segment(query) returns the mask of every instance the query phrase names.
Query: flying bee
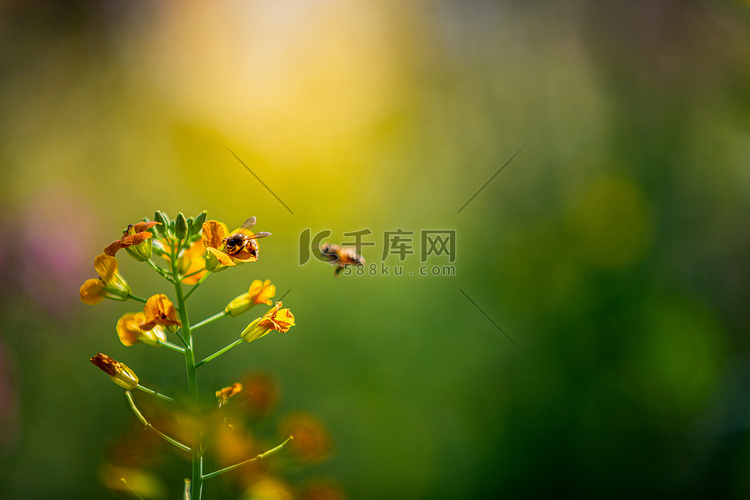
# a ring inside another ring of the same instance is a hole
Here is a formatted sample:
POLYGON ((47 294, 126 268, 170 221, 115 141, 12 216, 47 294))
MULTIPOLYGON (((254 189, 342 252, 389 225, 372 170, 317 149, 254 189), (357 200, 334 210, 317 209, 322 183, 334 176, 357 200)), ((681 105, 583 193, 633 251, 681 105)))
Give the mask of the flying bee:
POLYGON ((321 255, 330 263, 336 267, 334 274, 336 276, 346 267, 351 264, 356 266, 361 265, 365 265, 365 259, 360 255, 356 253, 354 247, 342 247, 338 245, 327 243, 320 246, 321 255))
POLYGON ((249 259, 257 260, 259 251, 257 239, 266 237, 272 234, 269 232, 252 233, 251 229, 256 223, 256 217, 253 216, 247 219, 240 229, 223 240, 226 246, 226 250, 227 254, 237 259, 249 259))

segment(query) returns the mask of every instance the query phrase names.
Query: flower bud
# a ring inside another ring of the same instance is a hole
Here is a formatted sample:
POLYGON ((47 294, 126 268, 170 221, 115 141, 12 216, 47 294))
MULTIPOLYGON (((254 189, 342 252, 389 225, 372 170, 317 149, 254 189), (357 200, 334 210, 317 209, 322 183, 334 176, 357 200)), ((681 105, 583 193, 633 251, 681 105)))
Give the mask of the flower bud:
POLYGON ((90 358, 91 362, 103 371, 108 374, 113 381, 120 386, 128 390, 135 389, 138 385, 138 378, 134 372, 127 366, 102 353, 97 353, 94 357, 90 358))
POLYGON ((175 236, 179 239, 183 239, 187 236, 188 232, 188 226, 187 221, 183 213, 181 211, 177 216, 175 223, 175 236))
POLYGON ((247 326, 245 330, 241 334, 242 340, 249 343, 265 335, 270 329, 266 327, 258 326, 262 318, 257 318, 247 326))
POLYGON ((235 297, 225 308, 225 312, 231 316, 235 317, 247 311, 254 305, 251 299, 247 293, 235 297))
POLYGON ((168 234, 169 222, 169 218, 161 211, 157 210, 155 213, 154 221, 161 223, 155 227, 157 233, 162 236, 166 236, 168 234))
POLYGON ((207 211, 204 210, 196 216, 193 220, 191 229, 191 233, 197 235, 200 233, 203 224, 206 220, 207 216, 207 211))

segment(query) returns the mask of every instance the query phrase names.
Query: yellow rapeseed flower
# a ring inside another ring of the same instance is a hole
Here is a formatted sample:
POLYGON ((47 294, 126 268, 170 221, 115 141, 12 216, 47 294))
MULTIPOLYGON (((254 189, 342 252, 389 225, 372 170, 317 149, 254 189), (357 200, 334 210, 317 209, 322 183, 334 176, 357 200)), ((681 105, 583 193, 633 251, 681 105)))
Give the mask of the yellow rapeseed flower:
POLYGON ((295 325, 295 318, 289 309, 281 309, 282 303, 280 301, 263 316, 250 323, 246 329, 242 332, 241 337, 245 342, 250 342, 262 337, 272 330, 278 331, 284 333, 288 331, 290 327, 295 325))
POLYGON ((236 265, 233 259, 225 252, 226 246, 224 240, 230 235, 226 225, 218 221, 210 220, 203 223, 202 228, 202 238, 206 251, 206 269, 213 272, 217 272, 236 265))
POLYGON ((254 262, 258 260, 259 247, 257 239, 271 235, 267 232, 253 233, 249 228, 255 224, 255 217, 247 220, 244 226, 228 232, 227 226, 219 221, 211 220, 204 222, 202 226, 202 238, 207 251, 206 258, 206 266, 208 270, 216 272, 241 263, 254 262))
POLYGON ((254 305, 261 304, 272 305, 271 298, 276 294, 276 287, 272 285, 270 280, 263 281, 259 280, 254 280, 250 286, 248 292, 241 295, 232 300, 225 308, 226 313, 234 317, 247 311, 254 305))
POLYGON ((118 268, 118 261, 113 257, 105 254, 101 254, 94 259, 94 266, 99 278, 97 279, 89 279, 80 287, 79 292, 82 302, 89 305, 96 305, 106 298, 123 301, 126 300, 130 293, 130 288, 122 276, 117 272, 118 268))
POLYGON ((160 325, 155 326, 149 330, 144 330, 140 325, 146 321, 146 316, 142 311, 135 313, 126 313, 119 319, 116 328, 117 333, 122 343, 126 346, 131 346, 139 342, 153 346, 158 346, 160 341, 165 342, 167 337, 165 329, 160 325))
POLYGON ((150 330, 159 325, 171 329, 181 326, 181 322, 178 318, 177 312, 173 304, 165 294, 157 294, 150 297, 144 306, 144 311, 145 321, 139 325, 142 330, 150 330))
POLYGON ((149 230, 159 223, 154 221, 140 222, 134 225, 129 225, 127 229, 123 232, 123 237, 109 245, 105 248, 104 253, 110 256, 115 256, 120 249, 125 248, 136 260, 143 261, 147 260, 151 257, 152 251, 152 246, 151 239, 153 235, 149 230))

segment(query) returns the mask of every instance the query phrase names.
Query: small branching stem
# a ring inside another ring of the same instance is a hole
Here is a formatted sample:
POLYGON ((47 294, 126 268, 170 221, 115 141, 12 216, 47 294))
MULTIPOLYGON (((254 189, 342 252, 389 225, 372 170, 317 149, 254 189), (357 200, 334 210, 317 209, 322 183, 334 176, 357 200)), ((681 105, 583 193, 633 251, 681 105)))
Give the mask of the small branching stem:
POLYGON ((150 394, 163 400, 171 402, 175 402, 176 401, 172 398, 152 390, 140 384, 139 384, 135 387, 143 392, 150 394))
POLYGON ((191 448, 179 442, 163 433, 151 425, 136 406, 130 391, 126 390, 126 396, 133 411, 138 419, 145 427, 150 429, 168 442, 184 451, 191 453, 191 448))
POLYGON ((194 330, 228 315, 227 311, 222 311, 218 313, 191 326, 191 330, 194 330))
POLYGON ((229 471, 244 465, 264 458, 281 450, 289 441, 293 440, 293 436, 289 436, 287 439, 277 446, 252 458, 236 464, 202 476, 203 480, 208 479, 229 471))
POLYGON ((197 368, 227 352, 243 342, 244 341, 240 338, 220 350, 209 356, 197 363, 196 363, 195 367, 197 368))

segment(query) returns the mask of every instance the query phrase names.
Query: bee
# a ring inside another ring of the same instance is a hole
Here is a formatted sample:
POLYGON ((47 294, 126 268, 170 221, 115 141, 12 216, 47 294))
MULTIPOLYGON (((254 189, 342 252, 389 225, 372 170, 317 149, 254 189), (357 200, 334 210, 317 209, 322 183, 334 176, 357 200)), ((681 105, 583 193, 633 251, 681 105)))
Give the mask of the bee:
POLYGON ((253 258, 257 260, 259 251, 257 239, 266 237, 272 235, 268 232, 253 233, 250 229, 256 224, 256 217, 253 216, 247 219, 238 231, 223 239, 224 244, 225 242, 227 254, 239 259, 245 259, 249 257, 253 258))
POLYGON ((356 253, 354 247, 342 247, 338 245, 328 243, 324 243, 320 248, 321 255, 328 260, 328 262, 337 267, 334 273, 335 277, 346 267, 351 264, 356 266, 361 265, 365 265, 365 259, 360 255, 356 253))

